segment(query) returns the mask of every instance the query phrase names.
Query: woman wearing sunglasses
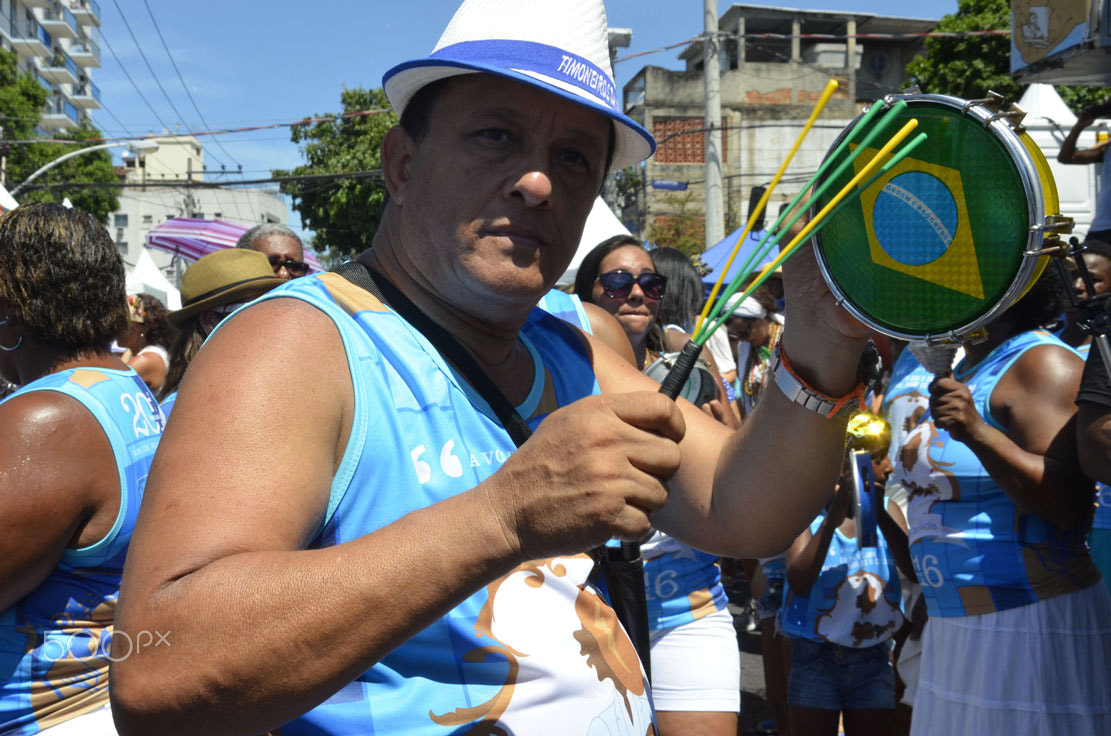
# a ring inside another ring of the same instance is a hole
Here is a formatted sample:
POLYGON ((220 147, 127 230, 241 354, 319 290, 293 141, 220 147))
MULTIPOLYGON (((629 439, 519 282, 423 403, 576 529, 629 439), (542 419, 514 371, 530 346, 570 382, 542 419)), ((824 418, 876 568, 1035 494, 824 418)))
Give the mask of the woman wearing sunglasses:
MULTIPOLYGON (((715 556, 695 550, 657 531, 642 547, 651 645, 653 693, 660 733, 696 733, 711 736, 735 736, 740 705, 740 664, 736 637, 715 556)), ((629 337, 639 369, 643 370, 664 352, 680 349, 689 336, 676 334, 675 347, 669 344, 669 333, 658 324, 660 305, 670 283, 667 278, 658 273, 648 251, 632 236, 616 236, 596 246, 581 262, 575 281, 575 293, 584 301, 596 304, 615 316, 629 337)))

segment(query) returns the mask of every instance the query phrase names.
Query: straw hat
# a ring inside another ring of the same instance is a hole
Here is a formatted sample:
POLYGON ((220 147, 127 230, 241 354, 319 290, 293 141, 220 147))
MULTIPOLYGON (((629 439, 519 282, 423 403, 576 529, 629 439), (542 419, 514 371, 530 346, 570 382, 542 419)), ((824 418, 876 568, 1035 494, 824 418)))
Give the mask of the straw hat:
POLYGON ((428 58, 401 63, 385 73, 382 86, 400 116, 414 94, 424 86, 447 77, 480 72, 517 80, 593 109, 615 121, 615 147, 612 168, 617 170, 642 161, 654 153, 656 143, 650 133, 622 112, 619 94, 610 70, 606 14, 602 0, 464 0, 428 58))
POLYGON ((266 256, 256 251, 241 249, 229 249, 215 252, 203 257, 190 266, 183 276, 180 290, 182 308, 170 313, 169 318, 172 323, 179 326, 195 314, 221 306, 251 300, 284 283, 282 279, 275 276, 266 256))

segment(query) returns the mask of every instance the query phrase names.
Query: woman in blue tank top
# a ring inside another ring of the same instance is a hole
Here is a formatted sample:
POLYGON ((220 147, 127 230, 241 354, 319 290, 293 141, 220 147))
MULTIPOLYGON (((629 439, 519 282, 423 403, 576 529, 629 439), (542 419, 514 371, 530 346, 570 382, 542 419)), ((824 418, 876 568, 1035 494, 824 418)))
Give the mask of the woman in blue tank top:
POLYGON ((1092 483, 1080 472, 1076 442, 1076 397, 1083 363, 1074 350, 1038 327, 1060 315, 1064 302, 1061 284, 1051 268, 1024 298, 988 325, 986 340, 965 345, 966 355, 949 376, 931 382, 929 411, 911 431, 895 463, 894 476, 907 490, 910 552, 931 620, 922 639, 923 650, 911 732, 914 736, 957 733, 1058 734, 1094 736, 1111 732, 1111 601, 1083 541, 1093 515, 1092 483))
MULTIPOLYGON (((662 733, 701 733, 707 736, 731 736, 736 733, 740 699, 740 656, 716 557, 694 549, 657 531, 642 544, 652 667, 653 702, 662 733)), ((661 303, 675 280, 690 274, 699 293, 702 287, 693 266, 688 266, 691 274, 672 273, 670 277, 658 273, 654 260, 638 240, 629 236, 615 236, 598 245, 583 260, 576 275, 575 294, 585 302, 594 303, 618 319, 633 348, 637 368, 656 378, 647 368, 663 353, 680 348, 687 337, 660 326, 661 303)), ((715 369, 695 371, 704 375, 709 395, 715 397, 713 415, 728 426, 737 426, 737 419, 724 395, 724 387, 715 369)), ((689 381, 682 395, 693 402, 700 402, 689 381)))
POLYGON ((29 204, 0 218, 0 374, 22 387, 0 405, 0 591, 0 734, 49 733, 56 727, 91 736, 115 733, 108 704, 108 664, 155 640, 137 632, 113 632, 114 613, 125 556, 151 460, 162 432, 162 415, 153 396, 138 375, 110 353, 109 344, 126 328, 127 312, 123 263, 104 227, 89 214, 51 204, 29 204))

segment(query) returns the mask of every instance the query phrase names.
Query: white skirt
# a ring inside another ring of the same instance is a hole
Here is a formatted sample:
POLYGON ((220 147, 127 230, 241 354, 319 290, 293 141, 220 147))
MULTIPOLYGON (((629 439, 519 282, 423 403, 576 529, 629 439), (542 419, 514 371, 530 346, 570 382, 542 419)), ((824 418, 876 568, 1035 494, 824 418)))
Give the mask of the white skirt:
POLYGON ((1111 597, 1101 583, 1076 592, 1013 609, 977 616, 930 619, 923 637, 923 652, 911 728, 912 736, 971 734, 1018 736, 1106 736, 1111 733, 1111 597))
POLYGON ((652 700, 655 711, 740 712, 740 654, 732 617, 728 610, 722 610, 685 624, 651 633, 652 700))

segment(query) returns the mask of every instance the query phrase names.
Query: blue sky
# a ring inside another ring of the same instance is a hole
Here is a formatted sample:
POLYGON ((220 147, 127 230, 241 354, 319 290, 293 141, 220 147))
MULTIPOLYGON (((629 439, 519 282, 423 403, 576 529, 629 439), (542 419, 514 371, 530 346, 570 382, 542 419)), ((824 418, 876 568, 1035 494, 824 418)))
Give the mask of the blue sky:
MULTIPOLYGON (((180 3, 151 0, 101 0, 102 68, 93 71, 93 80, 100 88, 105 108, 94 112, 94 121, 109 136, 141 135, 167 128, 181 131, 205 129, 187 96, 147 12, 148 3, 174 60, 204 118, 212 129, 295 121, 309 115, 338 111, 340 92, 346 87, 379 87, 383 72, 398 62, 427 55, 458 5, 458 0, 396 0, 239 1, 192 0, 180 3), (135 44, 121 16, 121 10, 138 40, 135 44), (126 75, 134 81, 154 111, 143 101, 126 75), (180 114, 176 113, 155 81, 155 76, 180 114), (140 49, 153 69, 150 73, 140 49)), ((633 28, 632 46, 622 53, 646 51, 689 39, 702 31, 702 0, 607 0, 610 26, 633 28)), ((224 151, 209 137, 203 138, 207 167, 242 164, 245 178, 262 178, 273 168, 290 168, 302 162, 296 145, 290 143, 288 127, 218 136, 224 151)), ((892 2, 879 0, 793 0, 793 8, 892 14, 892 2)), ((618 89, 645 65, 681 68, 676 49, 617 64, 618 89)), ((957 0, 924 0, 894 14, 936 19, 957 9, 957 0)), ((290 210, 290 225, 299 228, 299 216, 290 210)), ((719 15, 730 3, 718 0, 719 15)))

